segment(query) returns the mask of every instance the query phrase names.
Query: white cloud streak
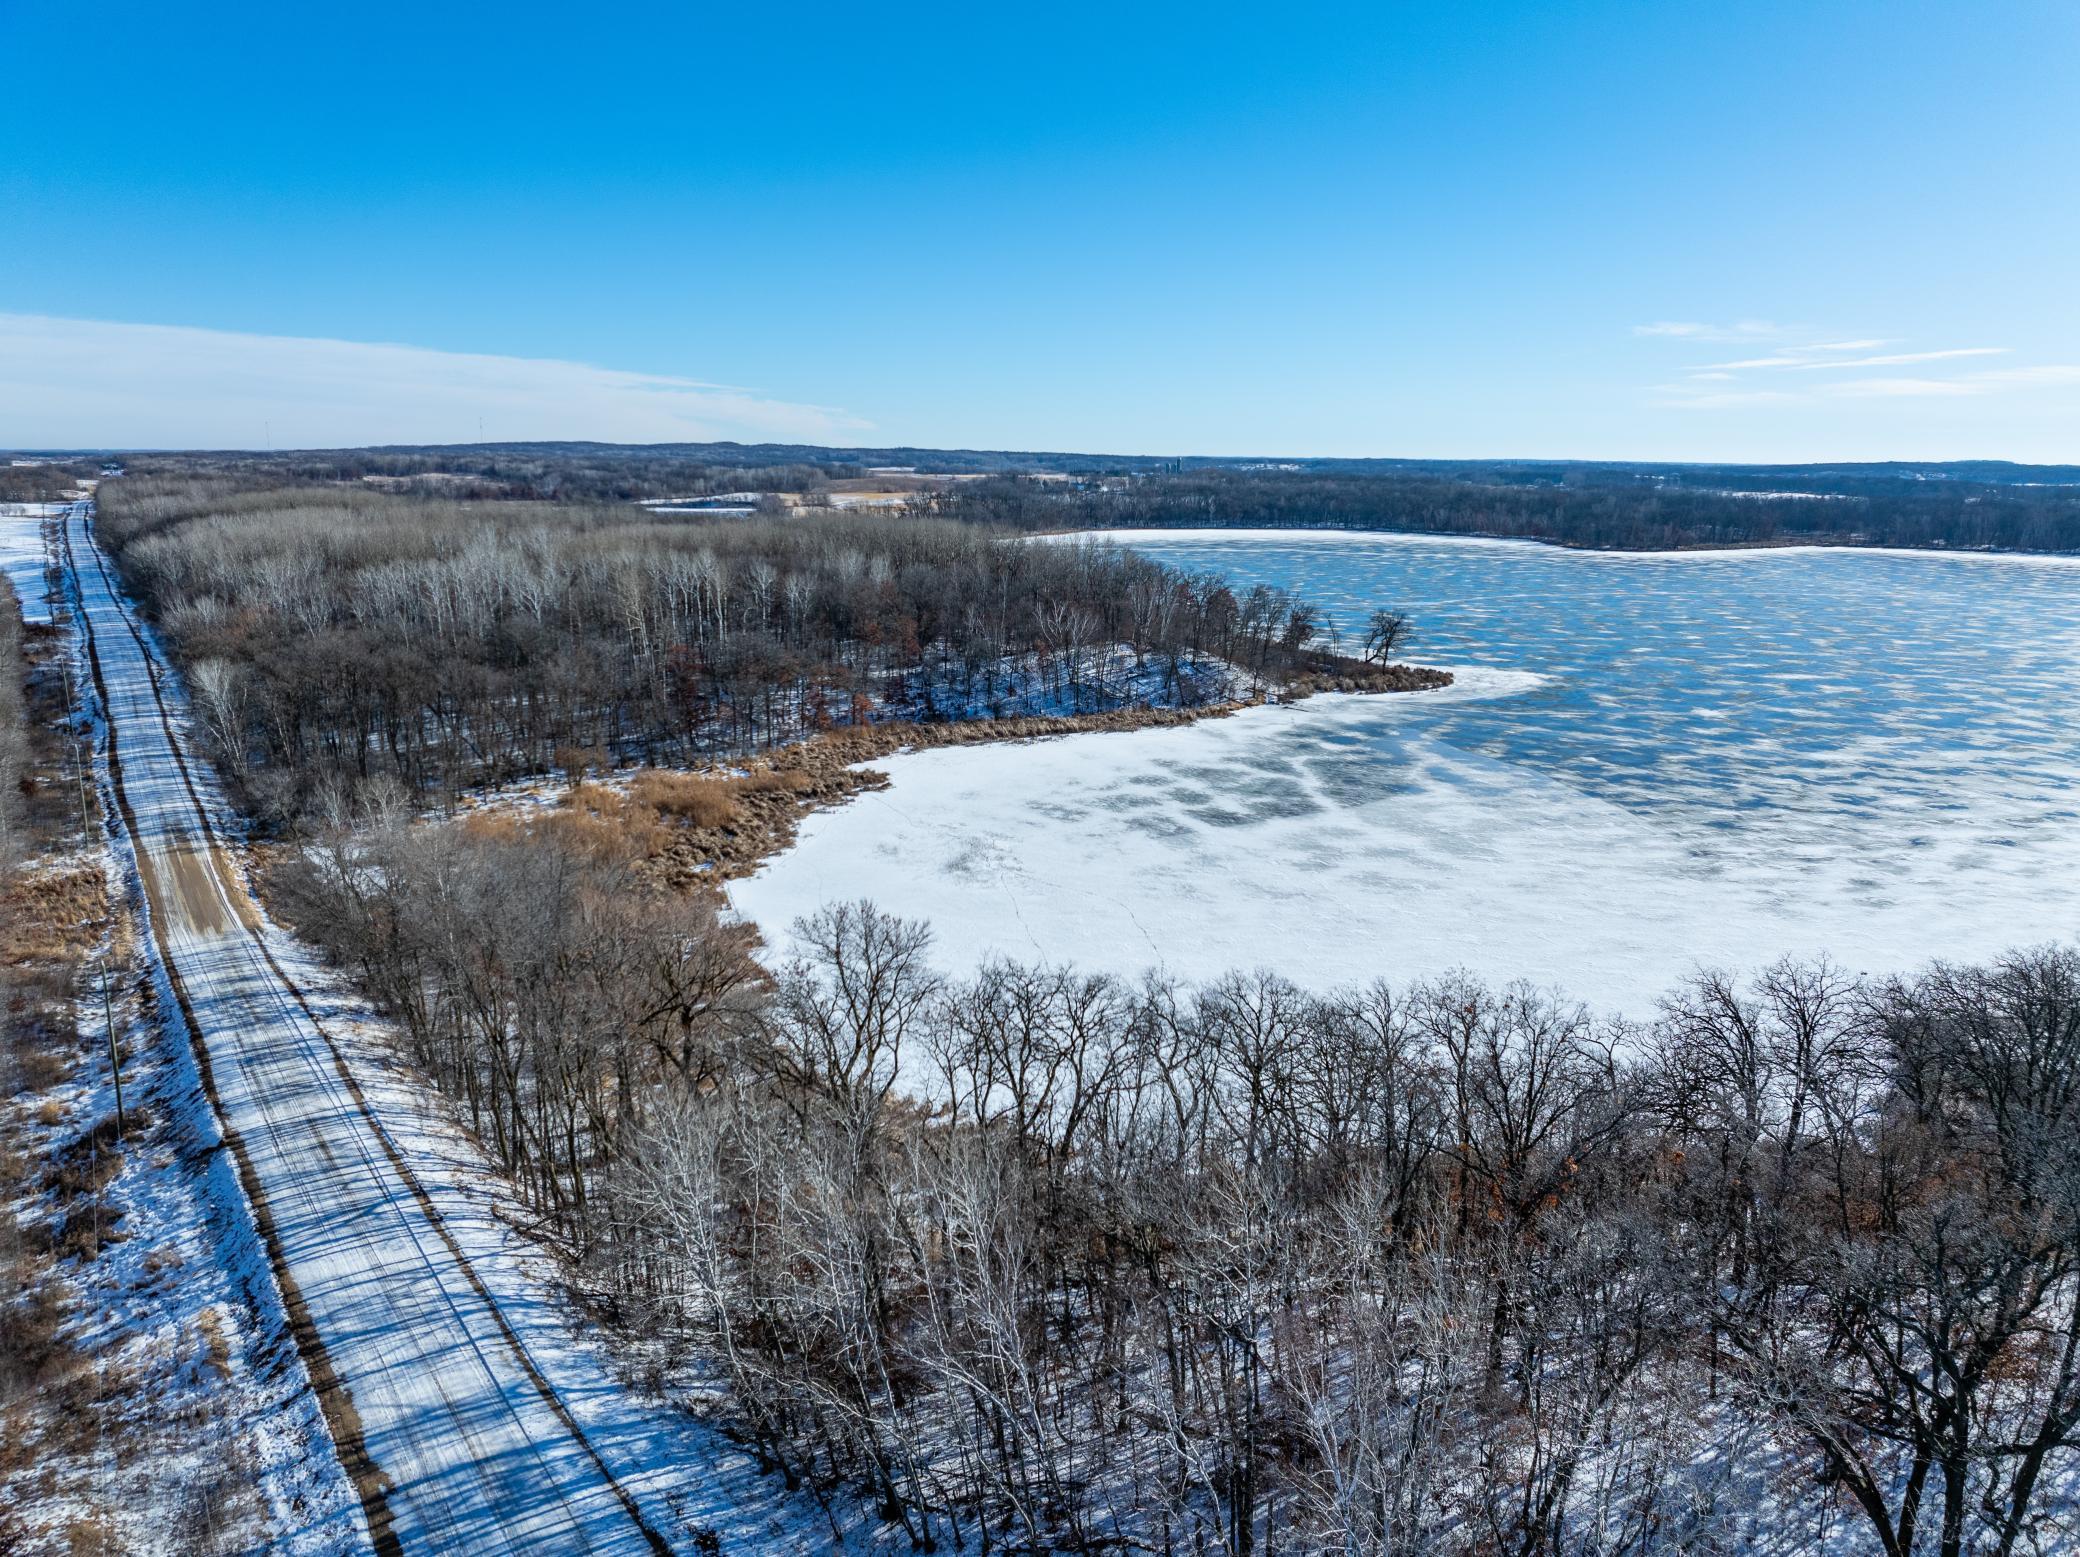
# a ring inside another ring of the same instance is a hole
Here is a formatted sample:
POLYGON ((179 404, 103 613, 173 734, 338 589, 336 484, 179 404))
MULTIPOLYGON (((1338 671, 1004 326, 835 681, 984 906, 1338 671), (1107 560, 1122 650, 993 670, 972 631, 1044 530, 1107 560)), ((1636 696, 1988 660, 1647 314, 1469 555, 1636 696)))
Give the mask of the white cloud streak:
POLYGON ((1884 376, 1829 384, 1830 393, 1854 397, 1911 397, 1983 395, 2018 389, 2049 388, 2080 385, 2080 365, 2046 364, 2027 367, 1976 372, 1945 379, 1898 376, 1884 376))
POLYGON ((1971 376, 1976 381, 2002 386, 2043 387, 2080 385, 2080 364, 2039 364, 1977 373, 1971 376))
POLYGON ((1768 389, 1718 389, 1700 390, 1686 383, 1657 386, 1660 405, 1681 409, 1706 410, 1794 403, 1803 398, 1787 391, 1768 389))
POLYGON ((1830 400, 1895 400, 1981 397, 2009 392, 2080 387, 2080 364, 2045 364, 2019 368, 1978 371, 1947 378, 1904 375, 1885 375, 1828 382, 1808 390, 1726 387, 1741 384, 1738 375, 1720 372, 1699 372, 1680 382, 1655 386, 1662 405, 1692 409, 1716 409, 1773 404, 1814 404, 1830 400))
POLYGON ((1815 346, 1762 358, 1709 364, 1699 371, 1736 371, 1781 368, 1804 370, 1839 370, 1878 366, 1893 366, 1953 359, 2007 354, 2008 347, 1975 347, 1852 357, 1815 357, 1801 353, 1846 350, 1849 346, 1815 346))
POLYGON ((17 448, 117 447, 144 448, 338 447, 373 444, 570 439, 629 442, 708 441, 846 441, 872 425, 841 410, 770 399, 753 391, 673 376, 629 372, 564 361, 441 351, 428 348, 0 313, 0 436, 17 448))
MULTIPOLYGON (((1669 408, 1712 410, 1798 405, 1813 407, 1862 401, 1938 401, 2051 392, 2080 386, 2080 366, 2053 363, 1945 372, 1941 368, 1917 373, 1870 373, 1866 370, 1960 363, 2009 354, 2009 347, 1979 346, 1884 352, 1874 350, 1894 343, 1887 338, 1860 338, 1774 345, 1766 355, 1702 363, 1686 369, 1681 381, 1655 386, 1656 403, 1669 408), (1819 375, 1792 387, 1792 375, 1819 375)), ((1725 339, 1725 333, 1710 326, 1634 326, 1634 334, 1662 336, 1686 343, 1725 339)))
POLYGON ((1781 354, 1762 358, 1753 358, 1708 364, 1697 372, 1735 373, 1745 371, 1776 368, 1801 367, 1811 365, 1809 359, 1781 354))
POLYGON ((1968 395, 1986 392, 1986 386, 1963 379, 1937 379, 1903 376, 1893 376, 1852 380, 1831 384, 1826 388, 1829 394, 1851 398, 1920 398, 1968 395))
POLYGON ((1689 321, 1663 321, 1633 326, 1634 335, 1720 343, 1765 340, 1785 334, 1782 327, 1767 321, 1750 320, 1727 324, 1717 324, 1689 321))

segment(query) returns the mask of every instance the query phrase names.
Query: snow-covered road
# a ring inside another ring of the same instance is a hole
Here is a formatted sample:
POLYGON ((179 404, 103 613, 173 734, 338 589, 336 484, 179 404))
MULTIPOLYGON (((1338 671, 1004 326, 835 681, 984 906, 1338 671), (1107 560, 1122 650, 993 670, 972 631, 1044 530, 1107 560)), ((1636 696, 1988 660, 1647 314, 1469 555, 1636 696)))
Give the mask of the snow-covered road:
POLYGON ((155 943, 274 1265, 302 1356, 379 1551, 486 1553, 669 1551, 659 1530, 675 1528, 656 1493, 618 1477, 543 1371, 506 1308, 511 1269, 480 1269, 356 1082, 343 1053, 281 963, 296 951, 255 905, 213 828, 211 776, 184 752, 172 687, 123 601, 92 535, 91 504, 78 504, 65 518, 64 547, 106 716, 108 777, 135 853, 155 943))

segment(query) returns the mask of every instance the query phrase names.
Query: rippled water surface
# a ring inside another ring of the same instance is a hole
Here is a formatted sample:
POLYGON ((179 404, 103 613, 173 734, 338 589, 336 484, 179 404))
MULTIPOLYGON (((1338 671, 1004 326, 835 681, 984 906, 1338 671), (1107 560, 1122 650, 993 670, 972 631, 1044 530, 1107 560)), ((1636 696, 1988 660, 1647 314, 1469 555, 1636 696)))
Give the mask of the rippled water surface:
POLYGON ((1329 699, 1174 731, 904 757, 889 795, 814 820, 800 848, 739 891, 739 905, 772 931, 822 897, 865 895, 934 921, 949 964, 999 951, 1200 975, 1234 963, 1275 963, 1316 985, 1466 965, 1501 978, 1523 974, 1606 1004, 1636 1009, 1697 963, 1751 966, 1788 951, 1826 950, 1857 968, 1892 969, 2080 931, 2080 563, 1829 551, 1660 556, 1573 553, 1529 545, 1328 534, 1164 533, 1133 543, 1174 566, 1287 585, 1355 628, 1375 604, 1409 611, 1417 623, 1407 658, 1514 674, 1470 676, 1444 697, 1329 699))
MULTIPOLYGON (((1535 693, 1442 709, 1426 723, 1425 735, 1508 762, 1675 825, 1704 828, 1703 849, 1866 847, 1874 869, 1894 868, 1961 820, 1987 849, 2029 849, 2074 825, 2080 777, 2080 566, 2061 562, 1828 551, 1670 556, 1589 555, 1515 544, 1334 539, 1174 541, 1141 548, 1179 567, 1286 585, 1356 627, 1375 603, 1410 611, 1417 623, 1406 658, 1536 671, 1552 679, 1535 693)), ((1354 798, 1402 766, 1391 746, 1359 741, 1349 757, 1354 798)))

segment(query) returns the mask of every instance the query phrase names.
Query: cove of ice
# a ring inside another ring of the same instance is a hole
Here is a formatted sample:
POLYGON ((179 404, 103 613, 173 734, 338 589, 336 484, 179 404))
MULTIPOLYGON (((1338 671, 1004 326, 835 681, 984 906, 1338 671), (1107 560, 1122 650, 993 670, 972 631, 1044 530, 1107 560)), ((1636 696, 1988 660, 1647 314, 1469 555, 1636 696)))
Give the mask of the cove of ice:
POLYGON ((1173 565, 1291 586, 1353 628, 1374 604, 1409 610, 1418 626, 1406 658, 1455 668, 1460 683, 1442 694, 1320 698, 1181 728, 913 753, 882 761, 893 787, 808 818, 796 847, 732 890, 736 908, 783 948, 792 919, 828 901, 861 897, 934 926, 938 962, 962 972, 991 954, 1193 978, 1264 965, 1317 988, 1386 977, 1398 983, 1461 966, 1497 980, 1523 977, 1632 1016, 1700 964, 1749 971, 1783 954, 1828 954, 1854 970, 1885 973, 2080 933, 2080 561, 1844 551, 1630 554, 1339 532, 1162 532, 1121 538, 1173 565))

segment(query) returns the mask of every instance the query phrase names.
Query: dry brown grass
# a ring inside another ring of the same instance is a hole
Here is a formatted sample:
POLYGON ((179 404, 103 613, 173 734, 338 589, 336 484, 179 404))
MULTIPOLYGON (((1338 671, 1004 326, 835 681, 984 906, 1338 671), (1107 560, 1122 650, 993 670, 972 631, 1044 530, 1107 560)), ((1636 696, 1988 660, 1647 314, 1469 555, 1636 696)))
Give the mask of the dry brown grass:
MULTIPOLYGON (((18 1091, 28 1093, 49 1093, 71 1077, 74 1067, 73 1059, 48 1047, 30 1045, 29 1038, 34 1036, 36 1025, 28 1009, 8 1012, 8 1027, 13 1030, 17 1046, 12 1056, 12 1068, 6 1079, 18 1091)), ((62 1119, 63 1108, 47 1099, 41 1106, 40 1122, 49 1126, 62 1119)))
MULTIPOLYGON (((64 1282, 52 1273, 46 1256, 22 1247, 0 1267, 0 1410, 33 1392, 40 1392, 71 1373, 81 1362, 76 1350, 59 1336, 71 1292, 64 1282)), ((14 1436, 0 1431, 0 1472, 20 1467, 11 1464, 3 1448, 14 1436)), ((7 1227, 8 1243, 19 1243, 11 1226, 7 1227)))
POLYGON ((94 1261, 105 1247, 126 1241, 129 1235, 120 1227, 126 1213, 95 1199, 83 1202, 67 1212, 50 1230, 50 1252, 56 1260, 94 1261))
POLYGON ((663 816, 696 827, 723 827, 734 823, 741 815, 731 781, 663 770, 652 770, 638 774, 629 785, 629 798, 663 816))
POLYGON ((68 867, 20 872, 0 893, 0 960, 15 966, 73 960, 82 956, 106 929, 108 903, 106 882, 97 864, 76 864, 68 867))
MULTIPOLYGON (((103 1191, 121 1174, 125 1161, 114 1115, 108 1115, 57 1152, 43 1176, 42 1188, 55 1198, 58 1214, 46 1233, 48 1251, 56 1258, 96 1259, 104 1246, 125 1239, 120 1227, 124 1213, 108 1205, 103 1191)), ((152 1120, 143 1108, 130 1109, 129 1126, 133 1132, 148 1129, 152 1120)))
POLYGON ((117 1557, 123 1548, 115 1529, 105 1516, 98 1513, 71 1519, 65 1533, 67 1557, 117 1557))
POLYGON ((731 782, 738 795, 777 793, 800 794, 813 787, 813 777, 806 771, 795 768, 769 768, 755 771, 731 782))
POLYGON ((205 1349, 204 1364, 219 1382, 227 1382, 231 1375, 230 1359, 231 1355, 220 1315, 215 1308, 202 1310, 198 1322, 205 1349))
MULTIPOLYGON (((112 1113, 104 1116, 57 1152, 53 1164, 46 1177, 46 1187, 67 1195, 74 1195, 103 1187, 115 1173, 97 1166, 114 1156, 120 1165, 121 1133, 116 1116, 112 1113)), ((126 1124, 133 1133, 149 1128, 150 1120, 144 1109, 133 1105, 127 1112, 126 1124)))
POLYGON ((467 818, 460 824, 471 836, 515 841, 547 836, 570 845, 576 852, 604 863, 621 863, 648 858, 663 848, 667 833, 655 810, 632 803, 627 797, 598 784, 587 782, 574 786, 554 813, 527 816, 501 815, 467 818))
POLYGON ((739 776, 719 777, 662 770, 646 770, 631 781, 628 792, 631 800, 656 812, 661 817, 699 829, 717 829, 740 825, 746 812, 742 802, 747 796, 771 794, 799 795, 813 787, 813 776, 799 769, 766 767, 739 776))

